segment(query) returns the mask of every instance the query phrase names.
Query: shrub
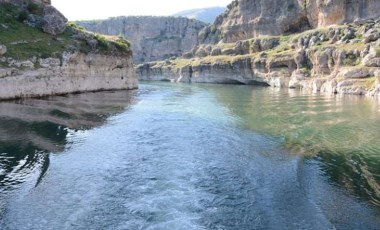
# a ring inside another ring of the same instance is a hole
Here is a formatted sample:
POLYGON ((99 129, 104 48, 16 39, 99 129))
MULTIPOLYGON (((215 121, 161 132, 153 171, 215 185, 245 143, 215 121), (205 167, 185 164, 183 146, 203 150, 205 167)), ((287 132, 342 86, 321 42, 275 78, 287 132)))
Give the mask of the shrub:
POLYGON ((79 26, 74 22, 69 22, 68 21, 67 26, 74 29, 82 30, 86 30, 83 26, 79 26))
POLYGON ((120 51, 127 52, 125 51, 129 51, 130 46, 129 43, 118 41, 117 40, 114 44, 116 48, 120 51))
POLYGON ((101 34, 96 34, 95 37, 96 41, 97 39, 97 44, 98 48, 104 50, 108 50, 109 46, 109 44, 106 39, 106 38, 100 35, 101 34))
POLYGON ((29 13, 26 11, 21 11, 18 16, 18 20, 21 22, 23 22, 28 19, 29 13))
POLYGON ((32 2, 27 5, 27 9, 30 13, 35 14, 42 15, 43 11, 42 7, 39 5, 35 3, 32 2))

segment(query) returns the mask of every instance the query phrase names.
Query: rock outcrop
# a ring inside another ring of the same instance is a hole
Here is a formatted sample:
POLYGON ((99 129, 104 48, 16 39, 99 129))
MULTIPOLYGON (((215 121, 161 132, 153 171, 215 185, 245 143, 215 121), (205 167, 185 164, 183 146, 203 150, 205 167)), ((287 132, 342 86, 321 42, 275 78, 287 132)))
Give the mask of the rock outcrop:
POLYGON ((43 31, 52 35, 55 35, 63 33, 65 31, 66 27, 67 20, 65 16, 58 11, 57 9, 52 6, 48 5, 49 6, 44 7, 43 12, 42 23, 42 27, 43 31))
POLYGON ((137 80, 134 76, 133 64, 131 57, 120 57, 94 53, 90 54, 86 54, 78 52, 64 52, 61 59, 57 58, 42 58, 12 63, 12 67, 6 68, 0 68, 0 99, 10 99, 26 97, 39 97, 49 95, 55 95, 79 92, 120 89, 132 89, 137 88, 137 80))
POLYGON ((205 23, 192 19, 173 17, 117 17, 105 20, 93 21, 83 21, 77 22, 77 24, 84 27, 88 30, 99 33, 118 36, 121 35, 126 37, 131 41, 134 54, 134 61, 137 63, 141 63, 151 61, 162 60, 168 58, 181 56, 186 51, 191 50, 194 46, 198 44, 198 32, 207 25, 205 23))
POLYGON ((380 30, 380 21, 369 20, 364 22, 311 30, 299 34, 277 37, 262 37, 238 41, 234 43, 219 43, 214 45, 206 44, 197 47, 180 59, 149 63, 137 66, 137 74, 141 80, 155 80, 179 82, 197 82, 229 84, 245 84, 264 85, 285 88, 294 88, 311 91, 335 94, 380 95, 379 75, 380 71, 380 40, 378 34, 380 30))
POLYGON ((305 31, 305 30, 318 28, 336 24, 348 23, 372 18, 376 18, 380 16, 380 1, 374 0, 321 0, 317 1, 297 0, 236 0, 228 6, 228 11, 217 18, 214 24, 204 29, 200 34, 200 39, 201 43, 215 43, 221 40, 225 42, 232 42, 266 35, 275 36, 305 31))
POLYGON ((56 9, 56 8, 52 6, 50 0, 0 0, 0 3, 10 3, 18 6, 20 10, 20 19, 24 21, 27 24, 34 27, 41 28, 44 32, 49 34, 54 35, 60 34, 64 32, 66 28, 67 18, 56 9))
POLYGON ((3 45, 0 44, 0 56, 4 55, 7 51, 7 47, 3 45))

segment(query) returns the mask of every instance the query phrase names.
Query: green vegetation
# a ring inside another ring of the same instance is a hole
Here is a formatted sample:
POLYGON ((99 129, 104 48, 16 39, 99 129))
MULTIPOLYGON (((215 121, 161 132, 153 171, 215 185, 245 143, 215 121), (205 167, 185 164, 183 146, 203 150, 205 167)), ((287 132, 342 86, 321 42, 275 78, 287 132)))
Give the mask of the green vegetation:
POLYGON ((27 9, 30 13, 38 15, 42 15, 43 13, 43 8, 38 4, 31 2, 27 5, 27 9))
POLYGON ((39 58, 55 57, 60 58, 63 52, 69 48, 67 47, 75 47, 82 53, 97 52, 105 53, 118 52, 131 54, 129 42, 122 37, 116 37, 108 36, 86 32, 84 28, 76 25, 74 22, 69 22, 66 31, 62 34, 55 36, 44 33, 41 29, 32 27, 22 23, 27 19, 29 12, 38 13, 42 13, 41 7, 35 3, 31 3, 27 6, 27 10, 21 10, 12 4, 4 3, 0 3, 0 43, 7 47, 7 52, 4 56, 20 60, 26 60, 34 57, 39 58), (74 38, 73 35, 81 33, 83 38, 74 38), (96 41, 96 47, 90 43, 91 37, 96 41))
POLYGON ((18 16, 17 18, 19 22, 23 22, 28 19, 28 15, 29 15, 28 11, 21 11, 18 15, 18 16))
POLYGON ((357 87, 361 87, 364 88, 368 90, 370 90, 374 88, 376 84, 376 77, 372 76, 368 76, 367 78, 360 79, 356 79, 355 83, 353 84, 357 87))
POLYGON ((111 44, 109 44, 104 36, 99 34, 95 34, 95 38, 97 42, 97 45, 99 49, 105 51, 109 49, 109 45, 111 44))
POLYGON ((375 47, 375 52, 377 57, 380 57, 380 47, 375 47))
MULTIPOLYGON (((7 51, 6 56, 18 59, 25 59, 33 57, 56 57, 62 54, 71 36, 71 32, 67 31, 63 34, 59 36, 52 36, 43 32, 39 29, 30 27, 19 21, 23 16, 26 11, 19 11, 13 4, 2 3, 0 6, 0 38, 1 44, 7 45, 7 51)), ((30 9, 34 9, 33 5, 30 9)))
POLYGON ((120 51, 126 52, 130 50, 130 43, 126 40, 117 40, 119 41, 115 41, 114 44, 116 48, 120 51))
POLYGON ((356 66, 360 64, 360 58, 356 56, 352 55, 347 55, 345 59, 343 61, 343 65, 348 66, 356 66))
POLYGON ((239 5, 239 1, 237 0, 232 1, 228 6, 227 4, 227 9, 230 10, 234 9, 235 8, 239 5))
POLYGON ((82 30, 86 30, 85 29, 83 26, 79 26, 74 22, 69 22, 68 21, 67 26, 74 29, 82 30))

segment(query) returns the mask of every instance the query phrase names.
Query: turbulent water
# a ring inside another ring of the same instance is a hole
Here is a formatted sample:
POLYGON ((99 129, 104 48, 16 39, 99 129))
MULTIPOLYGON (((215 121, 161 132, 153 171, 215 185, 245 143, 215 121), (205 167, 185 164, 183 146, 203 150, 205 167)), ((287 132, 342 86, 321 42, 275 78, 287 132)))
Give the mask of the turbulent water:
POLYGON ((380 103, 368 98, 326 96, 303 94, 297 91, 278 91, 274 89, 226 85, 189 85, 163 83, 161 84, 142 84, 137 92, 103 92, 0 103, 0 229, 238 229, 380 229, 380 125, 380 103))

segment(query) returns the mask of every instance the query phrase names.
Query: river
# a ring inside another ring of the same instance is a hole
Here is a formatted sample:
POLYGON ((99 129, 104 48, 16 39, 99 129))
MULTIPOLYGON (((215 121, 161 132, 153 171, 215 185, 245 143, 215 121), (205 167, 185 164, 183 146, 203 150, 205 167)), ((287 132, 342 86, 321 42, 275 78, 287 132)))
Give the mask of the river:
POLYGON ((380 229, 380 102, 367 98, 355 96, 328 96, 253 86, 193 84, 143 83, 137 91, 101 92, 4 102, 0 103, 0 229, 213 229, 218 230, 237 229, 380 229))

